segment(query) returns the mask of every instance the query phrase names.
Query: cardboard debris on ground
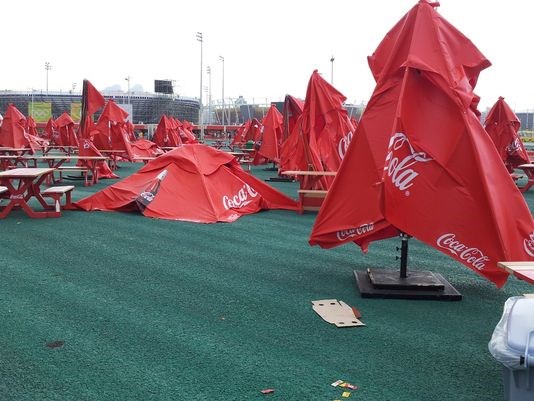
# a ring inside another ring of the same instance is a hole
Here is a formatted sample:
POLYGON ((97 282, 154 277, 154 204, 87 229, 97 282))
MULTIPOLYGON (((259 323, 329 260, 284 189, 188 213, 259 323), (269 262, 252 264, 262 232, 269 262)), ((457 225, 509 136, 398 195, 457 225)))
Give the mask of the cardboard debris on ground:
POLYGON ((326 299, 322 300, 312 301, 312 308, 321 318, 329 323, 334 324, 338 327, 356 327, 365 326, 365 324, 356 317, 354 309, 345 303, 345 302, 334 299, 326 299))

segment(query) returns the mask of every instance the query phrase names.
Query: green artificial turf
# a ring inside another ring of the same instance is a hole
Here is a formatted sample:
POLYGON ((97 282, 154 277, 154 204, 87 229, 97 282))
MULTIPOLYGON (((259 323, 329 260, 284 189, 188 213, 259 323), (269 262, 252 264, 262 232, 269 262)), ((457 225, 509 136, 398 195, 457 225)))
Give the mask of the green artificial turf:
MULTIPOLYGON (((339 378, 358 386, 348 400, 385 401, 439 400, 444 401, 493 401, 503 399, 501 365, 490 356, 487 345, 507 298, 534 290, 531 286, 512 277, 501 291, 459 263, 414 239, 410 240, 409 267, 441 272, 464 296, 461 302, 361 299, 352 272, 370 267, 398 267, 398 238, 374 243, 366 256, 353 244, 327 250, 309 246, 307 242, 316 214, 285 211, 268 211, 246 216, 233 223, 201 224, 150 219, 135 213, 65 211, 60 219, 30 219, 18 210, 0 222, 0 356, 0 400, 97 400, 341 400, 342 390, 329 385, 339 378), (323 321, 311 308, 311 300, 339 298, 362 311, 363 328, 338 328, 323 321), (261 394, 261 389, 274 388, 273 394, 261 394)), ((118 180, 103 180, 95 187, 85 187, 77 181, 74 199, 80 199, 118 180)), ((270 183, 296 198, 297 183, 270 183)), ((140 166, 123 164, 118 172, 123 178, 140 166)), ((275 173, 254 167, 253 173, 264 180, 275 173)), ((524 196, 533 207, 533 190, 524 196)))

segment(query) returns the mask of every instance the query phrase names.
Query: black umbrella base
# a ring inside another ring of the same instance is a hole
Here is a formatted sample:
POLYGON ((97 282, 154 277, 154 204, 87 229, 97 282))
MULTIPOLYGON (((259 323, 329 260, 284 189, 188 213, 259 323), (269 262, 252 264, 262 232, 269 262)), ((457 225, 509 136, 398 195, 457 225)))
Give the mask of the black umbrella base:
POLYGON ((281 177, 277 176, 279 177, 273 177, 266 179, 265 180, 265 181, 278 182, 292 182, 296 181, 292 178, 288 177, 281 177))
POLYGON ((354 273, 361 296, 365 298, 384 298, 407 299, 458 301, 462 299, 462 296, 441 274, 428 271, 409 271, 406 278, 401 278, 398 270, 376 269, 367 269, 367 271, 354 271, 354 273))

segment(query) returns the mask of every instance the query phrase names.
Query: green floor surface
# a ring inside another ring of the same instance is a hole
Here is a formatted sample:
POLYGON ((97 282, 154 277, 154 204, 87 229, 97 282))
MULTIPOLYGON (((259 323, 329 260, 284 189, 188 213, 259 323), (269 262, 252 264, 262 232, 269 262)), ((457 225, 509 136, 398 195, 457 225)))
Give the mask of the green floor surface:
MULTIPOLYGON (((359 386, 348 400, 385 401, 439 400, 444 401, 493 401, 503 399, 501 365, 491 357, 486 347, 508 297, 534 291, 533 287, 512 278, 501 291, 460 264, 416 240, 410 240, 409 267, 441 272, 464 296, 461 302, 361 299, 352 272, 370 267, 398 267, 398 238, 372 244, 366 256, 353 244, 327 250, 309 246, 307 242, 316 214, 281 211, 267 211, 243 217, 234 223, 200 224, 149 219, 135 213, 65 211, 60 219, 30 219, 18 210, 0 222, 0 267, 0 400, 88 400, 95 401, 120 400, 341 400, 342 390, 329 385, 339 378, 359 386), (324 322, 311 308, 311 300, 336 298, 359 308, 367 327, 341 329, 324 322), (260 391, 271 387, 275 392, 264 396, 260 391)), ((75 182, 74 198, 79 199, 118 180, 103 180, 95 187, 84 187, 82 182, 75 182)), ((270 183, 296 198, 297 183, 270 183)), ((123 178, 140 166, 123 164, 118 172, 123 178)), ((257 167, 252 172, 263 179, 275 174, 257 167)), ((534 197, 533 191, 524 195, 532 208, 534 197)))

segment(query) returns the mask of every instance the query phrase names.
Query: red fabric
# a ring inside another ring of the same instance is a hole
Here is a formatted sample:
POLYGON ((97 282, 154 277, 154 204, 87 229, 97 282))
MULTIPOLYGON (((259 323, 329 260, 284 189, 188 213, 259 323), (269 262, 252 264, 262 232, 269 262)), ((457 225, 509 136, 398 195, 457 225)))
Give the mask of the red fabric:
POLYGON ((55 124, 58 130, 58 135, 55 142, 58 146, 78 146, 78 139, 75 133, 74 125, 75 124, 71 117, 68 113, 64 112, 55 120, 55 124))
POLYGON ((369 61, 377 85, 358 126, 356 134, 318 215, 310 237, 310 243, 329 248, 352 240, 365 249, 370 241, 395 235, 396 228, 443 252, 499 286, 505 284, 508 274, 496 266, 499 261, 534 260, 534 222, 525 201, 504 167, 494 146, 479 121, 476 108, 478 98, 473 92, 479 73, 490 64, 472 43, 437 13, 429 3, 421 1, 387 34, 369 61))
MULTIPOLYGON (((78 151, 80 156, 103 156, 100 152, 95 146, 91 140, 86 138, 81 138, 79 142, 79 146, 78 151)), ((120 177, 113 172, 106 161, 98 161, 97 164, 98 171, 98 175, 99 179, 105 179, 118 178, 120 177)), ((86 166, 88 165, 87 161, 79 160, 77 165, 86 166)))
POLYGON ((298 210, 297 202, 271 187, 262 181, 243 171, 233 156, 201 144, 192 144, 179 147, 151 161, 136 173, 119 182, 76 203, 77 207, 85 210, 130 211, 142 210, 144 216, 173 220, 179 220, 206 223, 234 221, 243 215, 257 212, 263 209, 277 209, 298 210), (147 192, 155 189, 157 193, 147 196, 147 192), (140 197, 146 200, 140 209, 140 197))
POLYGON ((29 146, 25 131, 26 119, 24 115, 13 105, 9 104, 5 113, 2 125, 0 125, 0 146, 16 148, 24 148, 29 146))
POLYGON ((56 143, 57 139, 57 138, 59 134, 57 130, 57 126, 53 118, 50 118, 47 123, 44 129, 44 138, 50 141, 50 143, 56 143))
POLYGON ((124 127, 128 135, 129 140, 133 143, 136 139, 134 131, 134 126, 130 121, 126 121, 125 123, 125 127, 124 127))
POLYGON ((193 127, 190 123, 186 122, 186 124, 185 124, 174 118, 175 122, 177 123, 179 135, 182 142, 182 143, 187 144, 198 143, 198 141, 196 137, 192 131, 192 127, 193 127))
POLYGON ((283 117, 283 125, 284 125, 282 142, 288 138, 292 131, 298 118, 302 113, 304 105, 304 101, 289 95, 286 95, 285 99, 282 113, 283 117))
POLYGON ((253 141, 254 142, 258 141, 261 136, 262 129, 262 125, 260 121, 255 118, 247 120, 237 132, 231 144, 238 146, 242 146, 249 141, 253 141))
POLYGON ((278 110, 275 105, 271 105, 269 110, 262 121, 263 130, 261 138, 261 145, 255 154, 253 164, 257 165, 266 163, 271 161, 277 163, 280 161, 279 150, 283 133, 283 119, 282 115, 278 110))
POLYGON ((163 154, 165 152, 155 144, 155 143, 145 139, 139 139, 139 140, 132 142, 131 145, 134 157, 155 157, 163 154))
POLYGON ((38 137, 37 126, 35 121, 32 116, 28 116, 26 119, 26 131, 27 131, 29 135, 34 135, 32 136, 38 137))
POLYGON ((86 83, 86 90, 87 112, 88 116, 91 116, 97 111, 105 105, 105 99, 97 89, 92 85, 90 81, 84 80, 86 83))
POLYGON ((159 122, 154 134, 152 140, 157 146, 162 147, 176 147, 182 145, 177 123, 172 118, 162 115, 159 122))
POLYGON ((91 132, 93 142, 98 149, 105 150, 122 150, 125 152, 123 156, 131 160, 133 156, 129 136, 126 130, 126 120, 129 114, 125 111, 112 100, 109 100, 98 120, 95 129, 91 132))
POLYGON ((299 118, 295 124, 291 133, 281 146, 279 170, 281 171, 288 170, 304 171, 313 170, 313 165, 310 160, 307 138, 302 131, 302 118, 299 118))
POLYGON ((488 133, 496 147, 503 161, 511 173, 517 166, 530 162, 528 154, 518 133, 520 126, 520 121, 507 103, 505 102, 503 97, 499 97, 498 101, 495 103, 487 115, 484 125, 486 132, 488 133))
POLYGON ((354 130, 347 113, 343 106, 346 99, 342 94, 321 77, 318 72, 314 71, 309 82, 302 115, 302 130, 308 138, 311 158, 315 171, 337 171, 353 135, 354 130))

